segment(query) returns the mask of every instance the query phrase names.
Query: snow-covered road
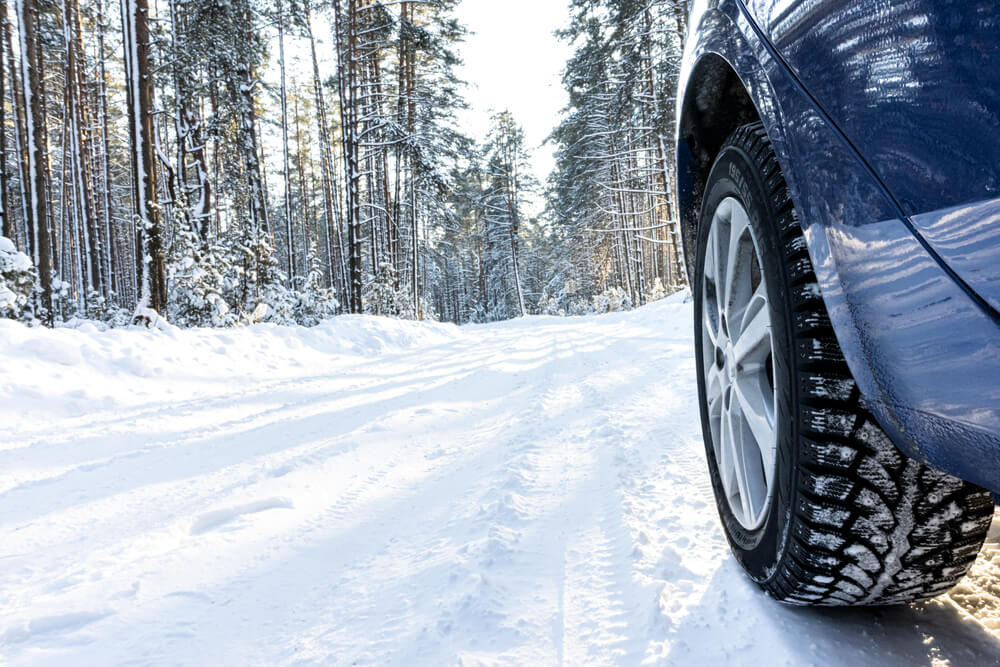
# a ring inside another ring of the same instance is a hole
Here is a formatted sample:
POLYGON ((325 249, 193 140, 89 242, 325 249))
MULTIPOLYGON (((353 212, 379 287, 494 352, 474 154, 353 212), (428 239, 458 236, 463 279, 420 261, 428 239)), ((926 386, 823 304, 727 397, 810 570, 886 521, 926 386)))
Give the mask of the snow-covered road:
POLYGON ((0 320, 0 663, 371 664, 555 664, 980 665, 1000 663, 1000 532, 995 529, 972 578, 949 597, 916 607, 876 610, 818 610, 783 607, 767 599, 743 578, 722 537, 705 470, 696 407, 689 306, 676 297, 631 313, 572 319, 539 318, 464 328, 346 317, 313 330, 260 327, 222 332, 34 331, 0 320))

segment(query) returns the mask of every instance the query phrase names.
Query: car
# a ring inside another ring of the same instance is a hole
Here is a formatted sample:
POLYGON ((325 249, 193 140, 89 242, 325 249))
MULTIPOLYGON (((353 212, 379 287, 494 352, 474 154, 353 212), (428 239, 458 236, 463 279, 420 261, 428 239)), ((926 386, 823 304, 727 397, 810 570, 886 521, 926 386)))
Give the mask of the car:
POLYGON ((709 471, 721 521, 734 555, 751 579, 780 602, 809 605, 886 605, 929 599, 950 589, 968 572, 987 536, 1000 489, 1000 9, 994 1, 707 0, 696 3, 691 14, 677 93, 675 206, 693 298, 699 402, 709 471))

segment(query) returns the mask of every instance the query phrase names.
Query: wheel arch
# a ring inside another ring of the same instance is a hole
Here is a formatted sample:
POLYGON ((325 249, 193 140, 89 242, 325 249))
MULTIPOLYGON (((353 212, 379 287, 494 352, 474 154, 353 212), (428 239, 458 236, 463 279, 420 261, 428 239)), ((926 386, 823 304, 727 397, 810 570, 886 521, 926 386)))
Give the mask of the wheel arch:
MULTIPOLYGON (((726 139, 738 128, 749 123, 761 120, 761 116, 741 78, 725 58, 717 53, 710 52, 703 55, 693 67, 687 81, 678 119, 676 192, 677 214, 686 258, 694 257, 697 224, 705 184, 714 161, 726 139)), ((686 268, 688 274, 689 284, 693 284, 693 264, 689 261, 686 268)))

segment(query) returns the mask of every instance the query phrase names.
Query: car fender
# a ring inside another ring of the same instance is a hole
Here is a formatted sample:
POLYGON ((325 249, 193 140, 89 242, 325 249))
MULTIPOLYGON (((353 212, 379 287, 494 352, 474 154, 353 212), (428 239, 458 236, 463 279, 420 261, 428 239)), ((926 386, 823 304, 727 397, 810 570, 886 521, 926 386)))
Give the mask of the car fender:
POLYGON ((697 3, 691 18, 691 30, 682 65, 678 91, 676 213, 683 230, 686 257, 693 262, 692 232, 699 213, 697 165, 704 157, 686 135, 694 92, 690 86, 691 77, 705 58, 722 58, 739 79, 768 132, 806 238, 815 273, 837 337, 860 391, 880 424, 905 454, 1000 493, 1000 372, 1000 330, 991 315, 960 284, 917 237, 877 176, 769 45, 737 0, 697 3))

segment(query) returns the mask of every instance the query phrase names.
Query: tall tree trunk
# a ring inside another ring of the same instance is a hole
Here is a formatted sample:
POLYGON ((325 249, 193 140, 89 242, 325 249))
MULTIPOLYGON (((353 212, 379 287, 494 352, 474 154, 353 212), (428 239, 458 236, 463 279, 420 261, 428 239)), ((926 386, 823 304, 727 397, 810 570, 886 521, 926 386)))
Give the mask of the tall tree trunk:
POLYGON ((64 39, 66 50, 66 61, 64 85, 64 113, 67 119, 65 141, 69 147, 69 165, 73 186, 73 208, 81 237, 81 252, 85 254, 84 271, 84 302, 92 290, 98 293, 103 291, 100 260, 101 254, 97 229, 95 225, 96 215, 90 169, 89 140, 90 124, 83 97, 82 74, 82 43, 80 36, 79 6, 77 0, 64 0, 64 39))
MULTIPOLYGON (((300 119, 298 93, 294 99, 294 111, 296 158, 296 169, 298 181, 300 216, 302 223, 304 244, 303 245, 303 254, 306 264, 306 276, 312 271, 311 260, 313 222, 314 218, 307 186, 305 165, 308 149, 303 139, 303 134, 300 119)), ((314 173, 310 166, 310 174, 314 173)))
POLYGON ((28 255, 33 255, 32 235, 30 231, 28 186, 27 161, 27 140, 25 126, 25 100, 22 93, 22 80, 18 77, 13 45, 13 25, 6 13, 3 18, 3 36, 5 55, 8 66, 8 78, 12 103, 15 159, 17 169, 21 220, 21 233, 23 240, 23 247, 28 255))
POLYGON ((357 0, 346 0, 346 17, 342 8, 342 0, 334 0, 336 37, 338 56, 338 86, 340 99, 342 136, 347 196, 349 271, 349 310, 354 313, 363 313, 360 212, 359 171, 359 150, 357 134, 358 88, 358 68, 357 45, 358 39, 357 0))
POLYGON ((107 296, 121 291, 117 274, 114 266, 112 246, 114 242, 111 220, 111 178, 110 171, 107 87, 105 67, 104 16, 103 0, 97 0, 96 5, 97 14, 96 19, 97 40, 98 88, 97 94, 101 150, 100 166, 102 223, 105 231, 104 255, 107 296))
POLYGON ((149 54, 150 38, 148 25, 149 15, 147 0, 122 0, 123 42, 125 56, 132 163, 134 176, 133 191, 133 212, 137 221, 137 230, 140 238, 137 242, 140 252, 140 295, 136 317, 143 318, 142 308, 150 308, 164 316, 167 303, 165 264, 162 229, 156 197, 157 192, 153 92, 149 54))
MULTIPOLYGON (((410 22, 411 8, 409 2, 403 1, 400 8, 400 29, 397 58, 397 115, 396 122, 401 127, 409 126, 406 118, 407 104, 408 56, 410 48, 410 38, 411 26, 410 22)), ((401 218, 401 193, 403 176, 404 152, 404 142, 397 141, 395 147, 395 190, 393 216, 394 226, 393 233, 394 237, 393 242, 396 247, 399 242, 399 226, 401 218)), ((398 246, 393 255, 393 264, 398 273, 400 261, 398 246)))
MULTIPOLYGON (((207 252, 212 212, 212 185, 206 158, 206 139, 203 134, 204 124, 199 103, 192 90, 194 86, 191 79, 195 74, 186 62, 175 62, 173 70, 176 98, 175 122, 177 135, 177 179, 183 194, 186 210, 184 214, 191 229, 198 236, 201 253, 207 252), (190 184, 188 170, 194 170, 195 184, 190 184)), ((173 50, 179 56, 187 47, 188 16, 182 11, 184 4, 178 0, 170 0, 171 19, 173 26, 171 35, 173 50)))
POLYGON ((689 18, 689 10, 687 0, 674 0, 674 11, 677 30, 678 41, 680 46, 680 50, 683 51, 685 46, 687 34, 687 26, 689 18))
MULTIPOLYGON (((407 184, 409 195, 409 222, 411 241, 411 282, 414 316, 422 320, 420 268, 420 250, 419 241, 417 177, 418 166, 411 150, 407 155, 406 166, 407 184)), ((405 67, 403 100, 406 106, 406 128, 408 140, 412 141, 416 133, 416 116, 417 104, 415 95, 416 77, 416 59, 412 40, 408 39, 405 42, 405 67)), ((407 18, 409 26, 412 27, 416 19, 413 3, 409 3, 407 18)))
MULTIPOLYGON (((220 147, 221 139, 219 132, 213 132, 212 169, 211 187, 214 191, 218 193, 223 170, 220 147)), ((220 91, 217 83, 218 77, 216 72, 208 72, 209 80, 209 92, 210 118, 218 118, 219 109, 220 91)), ((215 207, 213 217, 215 234, 221 233, 222 226, 221 213, 221 207, 215 207)))
POLYGON ((519 205, 519 176, 517 172, 517 157, 512 155, 506 164, 507 198, 512 269, 519 313, 522 317, 526 315, 526 310, 521 282, 518 252, 518 236, 520 224, 519 205))
MULTIPOLYGON (((10 239, 15 239, 13 220, 10 209, 7 179, 6 111, 5 73, 4 58, 0 54, 0 220, 0 234, 10 239)), ((6 0, 0 0, 0 22, 5 25, 7 21, 7 5, 6 0)), ((12 109, 17 104, 15 100, 12 109)))
POLYGON ((76 88, 75 100, 76 104, 74 121, 76 126, 74 137, 76 145, 77 168, 76 172, 82 197, 81 206, 85 212, 84 220, 88 230, 91 273, 94 279, 93 287, 98 295, 103 294, 105 277, 102 272, 100 235, 97 225, 97 205, 95 200, 92 154, 92 120, 87 98, 85 94, 85 58, 79 0, 70 0, 73 34, 72 46, 75 53, 75 73, 74 84, 76 88))
POLYGON ((176 140, 175 145, 176 154, 173 172, 177 182, 175 191, 182 197, 180 215, 183 224, 197 234, 198 230, 188 203, 187 154, 188 139, 187 114, 188 95, 181 90, 188 85, 187 77, 189 73, 185 68, 186 56, 182 51, 185 27, 182 22, 177 0, 169 0, 169 6, 171 29, 169 33, 172 57, 171 73, 175 99, 173 119, 176 140))
POLYGON ((316 108, 316 118, 320 144, 324 210, 326 221, 325 229, 327 250, 329 261, 329 279, 331 288, 336 289, 338 281, 342 290, 346 290, 347 283, 343 257, 341 235, 341 218, 333 174, 333 159, 328 127, 325 97, 320 76, 317 54, 312 28, 309 1, 305 6, 305 16, 307 33, 309 38, 313 72, 313 85, 316 108), (340 275, 340 281, 335 278, 340 275))
MULTIPOLYGON (((238 109, 239 139, 249 194, 250 221, 255 234, 269 233, 269 228, 266 211, 265 192, 260 162, 254 105, 254 93, 256 82, 252 68, 248 63, 239 63, 238 82, 233 82, 230 93, 238 109)), ((251 18, 248 11, 246 19, 249 30, 251 18)))
POLYGON ((373 252, 373 271, 378 271, 382 264, 391 264, 392 247, 391 236, 391 198, 388 180, 388 135, 386 131, 387 119, 382 107, 382 73, 378 45, 373 43, 365 47, 370 51, 369 65, 366 69, 370 78, 365 88, 369 97, 369 125, 373 130, 368 141, 376 146, 369 149, 372 165, 369 171, 369 196, 373 205, 372 213, 373 239, 379 241, 377 252, 373 252))
POLYGON ((47 142, 40 74, 37 67, 39 56, 37 29, 37 9, 36 0, 16 0, 18 17, 20 22, 20 43, 22 84, 25 96, 25 121, 27 148, 27 164, 24 171, 27 178, 27 220, 31 238, 34 262, 38 271, 42 290, 37 316, 51 326, 53 322, 52 268, 46 172, 44 160, 47 153, 47 142))
POLYGON ((59 256, 57 252, 57 236, 55 232, 55 213, 54 192, 49 149, 47 98, 47 85, 44 52, 40 38, 37 33, 41 25, 40 16, 42 8, 36 0, 36 51, 36 57, 34 63, 38 85, 33 97, 37 98, 38 114, 35 118, 35 123, 41 125, 43 140, 40 144, 43 169, 44 184, 43 191, 46 195, 45 209, 46 209, 49 240, 49 255, 53 277, 59 274, 59 256))
POLYGON ((284 40, 284 15, 282 5, 283 0, 278 0, 278 25, 280 80, 280 98, 282 137, 284 193, 285 200, 284 211, 285 226, 286 230, 287 268, 289 285, 294 286, 296 273, 295 246, 292 225, 292 207, 291 186, 292 178, 290 166, 289 151, 286 70, 284 40))
POLYGON ((518 252, 518 237, 515 225, 510 225, 510 241, 513 275, 519 312, 522 317, 526 315, 526 310, 521 282, 518 252))
POLYGON ((261 120, 253 110, 252 92, 249 96, 250 100, 250 105, 256 128, 252 143, 259 149, 255 153, 258 167, 256 172, 260 182, 260 203, 263 222, 263 229, 273 246, 274 240, 269 205, 266 163, 266 157, 263 140, 257 140, 263 137, 263 132, 261 128, 261 120))

